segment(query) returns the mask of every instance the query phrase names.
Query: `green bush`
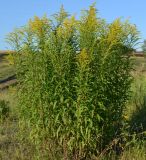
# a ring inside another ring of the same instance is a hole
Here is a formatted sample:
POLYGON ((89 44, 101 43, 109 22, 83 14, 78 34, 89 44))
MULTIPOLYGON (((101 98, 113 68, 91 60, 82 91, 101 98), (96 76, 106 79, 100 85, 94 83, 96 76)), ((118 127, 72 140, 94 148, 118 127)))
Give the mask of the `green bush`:
POLYGON ((129 99, 131 82, 132 78, 130 73, 132 67, 129 55, 138 38, 138 33, 134 25, 129 24, 129 22, 123 22, 119 19, 108 25, 106 21, 96 16, 96 9, 92 5, 88 11, 84 11, 79 21, 73 17, 69 17, 62 7, 59 13, 55 14, 53 19, 35 17, 34 20, 30 20, 29 24, 23 28, 14 32, 9 35, 9 41, 14 48, 16 52, 14 59, 17 72, 18 84, 18 92, 21 115, 22 122, 31 129, 30 138, 39 148, 41 152, 46 150, 46 153, 50 153, 56 150, 60 150, 60 157, 73 159, 91 158, 92 155, 98 155, 107 145, 121 134, 124 120, 123 115, 126 103, 129 99), (50 142, 54 141, 54 150, 49 146, 50 142))

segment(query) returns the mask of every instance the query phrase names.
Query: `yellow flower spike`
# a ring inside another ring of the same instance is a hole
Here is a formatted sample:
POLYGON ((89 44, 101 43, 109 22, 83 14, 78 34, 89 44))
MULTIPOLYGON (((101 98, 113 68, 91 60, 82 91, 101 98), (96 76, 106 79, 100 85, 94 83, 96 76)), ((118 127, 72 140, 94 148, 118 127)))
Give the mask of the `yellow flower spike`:
POLYGON ((69 18, 71 19, 65 19, 63 23, 59 28, 58 26, 57 33, 58 37, 63 38, 68 38, 73 32, 73 27, 75 26, 76 22, 75 18, 73 17, 69 18))
POLYGON ((57 34, 59 38, 61 38, 63 34, 63 31, 61 26, 57 28, 57 34))
POLYGON ((97 23, 98 25, 97 21, 96 12, 96 7, 95 9, 94 5, 92 5, 87 13, 87 16, 83 16, 82 19, 83 17, 82 22, 82 24, 85 24, 79 29, 81 30, 85 30, 90 32, 91 31, 96 29, 97 27, 97 23))
POLYGON ((78 61, 80 65, 80 67, 85 69, 86 67, 89 63, 89 56, 85 48, 80 52, 80 53, 77 58, 78 58, 78 61))
POLYGON ((62 5, 58 14, 55 15, 55 19, 57 20, 57 24, 58 22, 59 24, 63 22, 65 18, 67 18, 69 16, 67 12, 65 10, 63 5, 62 5))
POLYGON ((88 20, 87 21, 89 25, 89 26, 93 26, 97 24, 96 10, 97 9, 93 6, 91 6, 89 12, 88 20))
POLYGON ((64 24, 64 28, 65 30, 67 35, 70 35, 73 31, 73 26, 74 28, 76 21, 75 23, 75 18, 73 17, 70 18, 72 19, 67 19, 65 20, 63 26, 64 24))
POLYGON ((44 32, 44 27, 47 23, 48 25, 48 20, 46 16, 42 17, 44 18, 40 18, 36 16, 35 15, 34 20, 30 20, 29 22, 29 26, 32 31, 33 32, 37 34, 39 36, 43 36, 44 32))
POLYGON ((114 21, 109 28, 109 30, 108 39, 107 39, 110 44, 111 42, 114 43, 118 42, 121 35, 122 35, 123 31, 122 26, 120 20, 121 19, 118 19, 114 21))

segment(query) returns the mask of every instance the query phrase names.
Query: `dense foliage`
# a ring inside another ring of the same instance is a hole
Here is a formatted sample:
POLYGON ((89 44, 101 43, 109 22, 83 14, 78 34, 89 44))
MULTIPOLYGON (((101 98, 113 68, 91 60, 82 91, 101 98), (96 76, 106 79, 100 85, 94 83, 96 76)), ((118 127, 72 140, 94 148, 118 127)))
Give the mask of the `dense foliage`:
POLYGON ((74 16, 70 17, 66 11, 62 7, 59 13, 55 14, 51 20, 46 17, 36 17, 28 23, 28 25, 14 32, 9 35, 9 41, 14 48, 16 52, 14 60, 17 72, 19 96, 19 104, 21 111, 21 118, 24 125, 31 127, 30 136, 33 143, 49 152, 53 152, 52 146, 48 147, 52 141, 56 150, 59 150, 60 157, 73 159, 90 158, 94 155, 98 155, 112 141, 119 136, 122 132, 124 120, 124 111, 126 103, 129 98, 130 93, 131 77, 130 73, 131 69, 131 63, 129 55, 138 38, 138 33, 134 25, 130 25, 128 21, 123 22, 118 18, 112 24, 107 24, 106 21, 96 16, 96 10, 93 4, 89 10, 82 13, 80 20, 76 20, 74 16))

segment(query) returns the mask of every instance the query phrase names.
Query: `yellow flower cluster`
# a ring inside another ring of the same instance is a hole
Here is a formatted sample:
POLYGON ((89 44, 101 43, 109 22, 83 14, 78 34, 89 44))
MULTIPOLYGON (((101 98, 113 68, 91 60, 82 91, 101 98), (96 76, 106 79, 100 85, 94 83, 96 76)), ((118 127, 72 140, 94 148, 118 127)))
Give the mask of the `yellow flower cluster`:
POLYGON ((75 19, 74 15, 73 17, 72 17, 69 19, 65 19, 63 23, 59 28, 58 26, 57 33, 58 37, 63 38, 67 38, 73 33, 73 29, 75 26, 77 22, 75 19))
POLYGON ((87 15, 83 16, 82 17, 82 21, 80 22, 79 29, 81 32, 88 32, 89 33, 96 30, 98 23, 97 24, 96 10, 94 6, 90 6, 90 8, 88 12, 87 11, 87 15))
POLYGON ((44 28, 46 25, 47 23, 48 25, 48 20, 46 16, 42 17, 44 18, 40 18, 36 16, 35 15, 34 20, 30 20, 29 22, 29 26, 32 31, 33 32, 37 34, 39 36, 43 36, 44 32, 44 28))
POLYGON ((96 8, 93 6, 91 6, 89 11, 87 21, 87 25, 89 28, 93 27, 97 27, 97 21, 96 12, 96 8))
POLYGON ((107 40, 110 44, 111 42, 114 43, 118 42, 120 37, 121 37, 121 35, 123 31, 122 27, 123 28, 121 25, 120 19, 118 19, 114 21, 109 28, 109 32, 107 40))
POLYGON ((77 55, 78 61, 79 63, 81 68, 85 69, 88 64, 89 64, 89 56, 85 48, 79 53, 78 57, 77 55))

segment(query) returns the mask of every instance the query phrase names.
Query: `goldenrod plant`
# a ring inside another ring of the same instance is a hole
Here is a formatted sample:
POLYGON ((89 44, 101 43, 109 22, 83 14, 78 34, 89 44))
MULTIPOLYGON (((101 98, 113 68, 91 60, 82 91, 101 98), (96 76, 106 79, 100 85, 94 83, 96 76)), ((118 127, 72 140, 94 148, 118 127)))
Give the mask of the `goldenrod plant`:
POLYGON ((123 130, 123 123, 125 119, 123 115, 125 107, 130 95, 130 88, 132 79, 131 74, 132 65, 129 56, 139 37, 136 27, 127 21, 124 22, 118 19, 109 24, 103 19, 97 17, 97 10, 93 4, 87 11, 82 12, 81 18, 77 20, 74 16, 69 16, 62 6, 59 13, 55 14, 51 20, 45 16, 41 18, 35 17, 24 27, 15 31, 9 35, 9 41, 13 46, 15 50, 15 64, 17 72, 19 105, 21 114, 20 115, 22 126, 29 127, 30 131, 29 139, 38 147, 39 157, 53 155, 53 157, 61 159, 91 159, 92 156, 98 156, 114 139, 119 137, 123 130))

